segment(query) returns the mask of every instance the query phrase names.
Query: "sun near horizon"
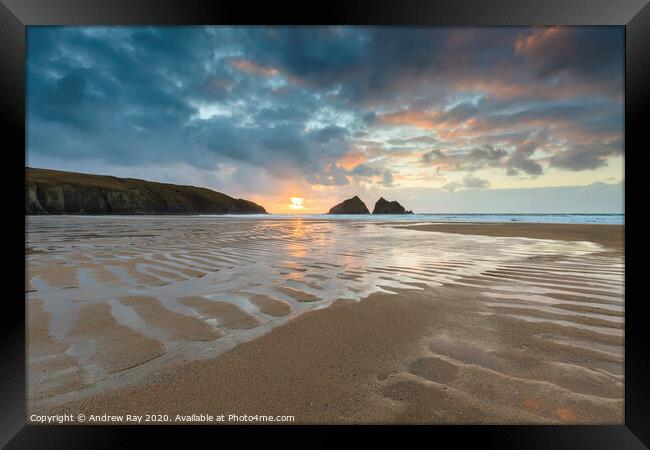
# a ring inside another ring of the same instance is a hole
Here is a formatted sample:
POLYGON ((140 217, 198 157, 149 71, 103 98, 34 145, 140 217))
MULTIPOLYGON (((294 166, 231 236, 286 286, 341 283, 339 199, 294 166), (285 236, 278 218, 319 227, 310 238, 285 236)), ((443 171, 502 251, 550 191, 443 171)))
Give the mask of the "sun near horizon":
POLYGON ((302 210, 305 208, 304 205, 304 199, 300 197, 291 197, 290 200, 291 203, 287 206, 291 209, 294 210, 302 210))
POLYGON ((275 214, 325 214, 334 205, 345 199, 344 195, 330 195, 323 198, 298 194, 286 194, 278 196, 270 196, 258 195, 252 196, 251 200, 265 207, 268 213, 275 214))

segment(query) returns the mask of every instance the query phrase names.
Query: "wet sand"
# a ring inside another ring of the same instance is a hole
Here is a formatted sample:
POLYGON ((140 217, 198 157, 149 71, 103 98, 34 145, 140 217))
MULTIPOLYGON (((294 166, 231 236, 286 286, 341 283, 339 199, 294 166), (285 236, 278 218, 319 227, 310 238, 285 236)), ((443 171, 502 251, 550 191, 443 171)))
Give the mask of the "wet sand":
POLYGON ((435 231, 439 232, 476 235, 508 237, 520 237, 542 239, 577 241, 591 241, 616 250, 622 250, 624 246, 624 225, 594 224, 550 224, 528 223, 435 223, 437 224, 411 225, 406 228, 423 231, 435 231))
MULTIPOLYGON (((467 313, 485 308, 470 294, 451 289, 430 290, 397 294, 374 294, 359 303, 340 301, 326 309, 308 313, 266 335, 246 343, 214 359, 189 363, 168 370, 133 388, 117 390, 55 408, 49 412, 83 412, 87 414, 182 414, 293 415, 299 423, 623 423, 623 385, 620 370, 615 374, 607 371, 622 363, 621 356, 539 338, 536 334, 555 334, 570 339, 577 336, 570 329, 547 322, 524 325, 513 319, 467 313)), ((584 337, 617 346, 621 340, 588 333, 584 337)))
MULTIPOLYGON (((135 285, 112 296, 104 284, 99 299, 88 302, 90 291, 85 278, 66 268, 66 285, 45 285, 39 277, 28 278, 29 300, 31 413, 136 414, 169 414, 172 422, 175 414, 293 415, 296 423, 453 423, 622 424, 624 419, 623 336, 624 327, 622 227, 511 224, 474 228, 474 224, 441 225, 449 234, 442 234, 439 224, 390 227, 352 224, 293 224, 280 230, 294 238, 267 244, 278 264, 270 274, 281 278, 252 277, 236 291, 249 299, 238 303, 213 293, 225 286, 233 292, 235 280, 221 273, 210 282, 210 264, 244 268, 249 254, 232 250, 246 246, 260 258, 262 248, 246 239, 218 252, 196 249, 182 259, 192 262, 181 267, 171 252, 144 256, 142 250, 99 246, 88 261, 73 263, 87 267, 129 267, 117 272, 120 284, 132 279, 135 285), (163 261, 178 274, 200 271, 202 276, 189 280, 193 290, 209 289, 189 295, 174 284, 162 284, 156 274, 130 261, 130 257, 150 261, 163 261), (78 290, 73 323, 66 332, 56 309, 78 290), (344 244, 326 258, 317 245, 329 237, 344 244), (505 233, 533 239, 473 235, 479 228, 481 233, 505 233), (78 345, 81 338, 97 346, 98 351, 87 353, 78 345), (41 389, 36 374, 48 377, 50 391, 41 389), (41 358, 48 352, 73 356, 52 358, 51 365, 41 358), (339 300, 324 301, 325 294, 338 292, 339 300), (269 292, 258 292, 258 284, 274 286, 269 292), (283 248, 291 258, 277 258, 278 248, 283 248), (305 238, 312 235, 311 248, 304 248, 305 238), (140 295, 120 295, 128 289, 140 295), (77 280, 78 288, 65 288, 77 280)), ((40 259, 33 273, 39 274, 48 261, 40 259)))

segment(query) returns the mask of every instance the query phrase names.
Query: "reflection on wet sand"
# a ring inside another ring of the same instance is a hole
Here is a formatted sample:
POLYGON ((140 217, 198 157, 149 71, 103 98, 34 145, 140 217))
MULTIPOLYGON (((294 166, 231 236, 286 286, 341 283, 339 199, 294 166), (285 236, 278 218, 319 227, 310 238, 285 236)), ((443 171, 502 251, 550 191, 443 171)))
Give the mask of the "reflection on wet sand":
POLYGON ((138 382, 161 368, 184 361, 209 359, 309 312, 327 307, 339 299, 357 301, 376 295, 388 295, 436 309, 434 330, 425 334, 417 352, 403 362, 401 369, 379 374, 375 380, 385 401, 404 403, 396 420, 454 422, 488 412, 504 421, 553 422, 595 422, 608 418, 615 424, 622 415, 623 369, 623 255, 594 243, 453 234, 383 226, 370 222, 333 221, 313 219, 280 220, 185 217, 29 217, 27 243, 28 360, 30 408, 48 408, 138 382), (453 412, 462 403, 466 413, 453 412))

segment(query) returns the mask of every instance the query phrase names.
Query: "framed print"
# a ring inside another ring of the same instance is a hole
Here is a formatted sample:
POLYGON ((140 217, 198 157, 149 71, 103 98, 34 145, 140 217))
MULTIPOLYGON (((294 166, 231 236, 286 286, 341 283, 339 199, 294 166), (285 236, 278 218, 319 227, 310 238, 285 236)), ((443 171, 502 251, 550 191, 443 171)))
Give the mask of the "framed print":
POLYGON ((6 296, 3 318, 2 444, 10 448, 121 447, 141 433, 164 439, 186 433, 328 431, 372 426, 373 433, 423 433, 500 448, 643 448, 650 444, 647 337, 642 284, 644 120, 648 102, 650 8, 645 1, 509 2, 351 2, 282 8, 275 4, 259 9, 243 2, 101 1, 2 1, 3 133, 9 139, 5 176, 6 296))

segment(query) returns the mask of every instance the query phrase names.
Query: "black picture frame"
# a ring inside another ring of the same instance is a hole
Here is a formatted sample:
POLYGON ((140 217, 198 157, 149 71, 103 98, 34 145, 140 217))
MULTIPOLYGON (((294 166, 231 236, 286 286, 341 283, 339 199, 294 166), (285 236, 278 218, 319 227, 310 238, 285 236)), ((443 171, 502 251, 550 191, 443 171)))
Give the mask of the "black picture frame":
MULTIPOLYGON (((26 25, 93 25, 316 24, 458 26, 583 25, 617 25, 625 27, 626 44, 625 81, 625 234, 626 299, 625 306, 625 426, 464 426, 372 427, 373 434, 381 437, 387 433, 432 433, 436 442, 451 438, 458 446, 470 441, 486 447, 539 449, 560 448, 647 448, 650 444, 650 392, 648 380, 650 356, 647 317, 644 313, 643 269, 644 233, 644 170, 647 166, 648 127, 645 122, 650 98, 650 7, 647 0, 500 0, 496 1, 466 0, 425 1, 421 0, 331 0, 317 4, 307 2, 282 6, 274 2, 258 5, 248 1, 160 0, 0 0, 0 108, 5 167, 0 178, 5 213, 0 225, 4 242, 3 298, 5 313, 0 314, 0 362, 0 444, 9 448, 100 448, 127 447, 133 437, 185 439, 188 432, 204 435, 220 433, 227 429, 246 439, 250 427, 188 427, 38 426, 25 424, 25 334, 24 269, 25 248, 21 241, 25 236, 24 203, 25 171, 25 47, 26 25)), ((299 427, 317 433, 319 442, 331 436, 329 430, 350 430, 350 427, 299 427)), ((297 430, 295 426, 255 428, 267 434, 297 430)))

